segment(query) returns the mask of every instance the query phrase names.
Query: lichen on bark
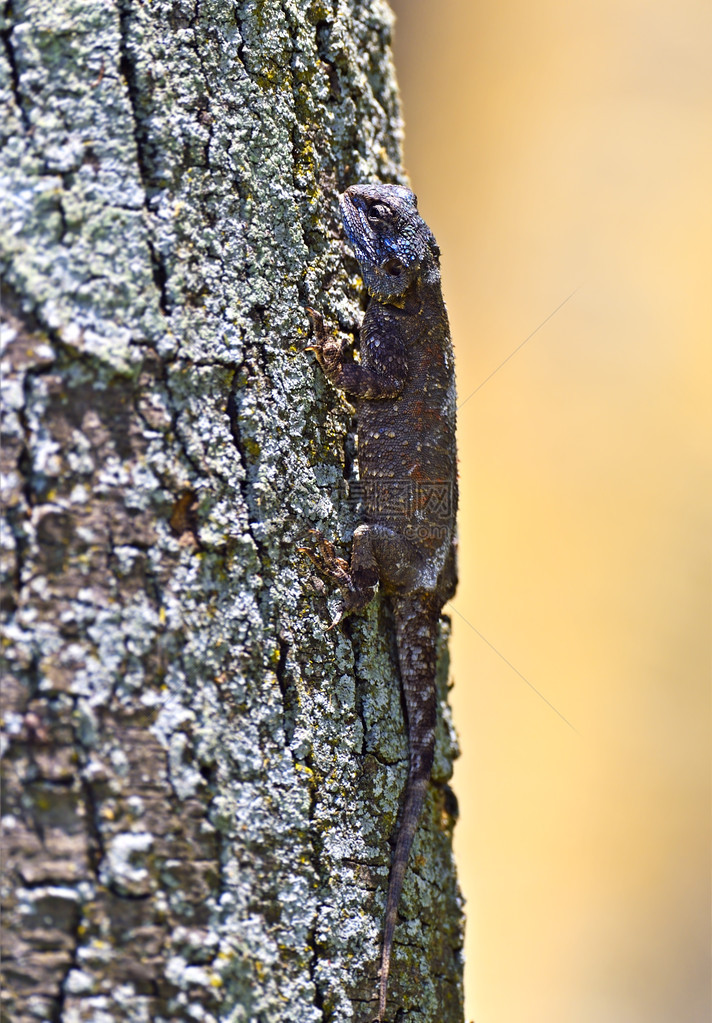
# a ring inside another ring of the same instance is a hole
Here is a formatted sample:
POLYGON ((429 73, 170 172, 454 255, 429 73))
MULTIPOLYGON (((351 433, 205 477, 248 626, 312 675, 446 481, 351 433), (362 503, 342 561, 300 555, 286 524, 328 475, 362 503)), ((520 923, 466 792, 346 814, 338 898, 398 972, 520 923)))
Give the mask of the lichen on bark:
MULTIPOLYGON (((360 319, 357 268, 340 241, 335 194, 357 179, 402 180, 398 101, 390 55, 391 13, 381 0, 241 0, 106 0, 8 0, 0 16, 0 225, 3 368, 3 676, 4 1016, 15 1021, 166 1020, 241 1021, 365 1021, 373 1014, 380 928, 394 826, 407 755, 388 609, 379 603, 340 630, 325 632, 329 598, 295 549, 311 525, 347 544, 356 519, 347 488, 355 469, 350 411, 303 354, 306 303, 320 307, 349 334, 360 319)), ((446 784, 456 744, 445 711, 432 790, 404 894, 391 990, 411 1022, 461 1020, 461 913, 451 856, 452 802, 446 784)), ((445 707, 448 669, 444 652, 440 677, 445 707)))

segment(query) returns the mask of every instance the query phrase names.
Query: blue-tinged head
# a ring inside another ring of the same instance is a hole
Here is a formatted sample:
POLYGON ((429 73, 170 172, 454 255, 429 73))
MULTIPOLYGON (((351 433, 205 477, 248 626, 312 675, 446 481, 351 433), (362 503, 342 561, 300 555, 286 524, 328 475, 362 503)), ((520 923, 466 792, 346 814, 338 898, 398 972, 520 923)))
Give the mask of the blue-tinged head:
POLYGON ((361 267, 365 283, 370 293, 385 300, 402 295, 417 276, 426 275, 431 266, 437 271, 439 251, 432 233, 418 213, 416 197, 410 189, 397 185, 379 184, 356 184, 348 188, 340 198, 340 208, 346 233, 361 267))

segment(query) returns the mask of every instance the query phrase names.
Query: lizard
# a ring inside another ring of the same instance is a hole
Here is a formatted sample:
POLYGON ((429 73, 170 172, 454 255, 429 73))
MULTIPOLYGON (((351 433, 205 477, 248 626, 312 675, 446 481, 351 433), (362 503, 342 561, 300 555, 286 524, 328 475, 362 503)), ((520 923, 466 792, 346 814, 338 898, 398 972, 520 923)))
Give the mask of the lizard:
POLYGON ((437 697, 435 678, 439 615, 456 586, 456 547, 455 518, 457 502, 454 359, 447 314, 441 291, 440 252, 433 234, 419 214, 414 192, 398 184, 352 184, 338 200, 345 233, 356 256, 370 298, 359 333, 359 362, 347 359, 344 345, 327 331, 321 313, 307 308, 313 334, 305 350, 312 351, 329 381, 348 395, 356 407, 359 475, 365 521, 354 530, 350 563, 337 556, 333 545, 319 531, 311 530, 314 547, 301 547, 322 574, 336 583, 341 591, 340 606, 331 628, 346 615, 364 610, 379 588, 389 598, 394 615, 399 672, 407 719, 409 766, 404 799, 390 871, 384 920, 376 1023, 384 1022, 392 951, 400 897, 409 856, 429 782, 434 755, 437 697))

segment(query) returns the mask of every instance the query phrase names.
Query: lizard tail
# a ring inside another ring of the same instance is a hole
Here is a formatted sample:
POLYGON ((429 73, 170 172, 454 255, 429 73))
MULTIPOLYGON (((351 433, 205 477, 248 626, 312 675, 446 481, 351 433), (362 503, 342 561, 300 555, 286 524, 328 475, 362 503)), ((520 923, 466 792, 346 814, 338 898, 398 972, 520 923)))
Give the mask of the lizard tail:
POLYGON ((385 1016, 392 944, 397 918, 398 905, 410 851, 427 788, 427 778, 411 779, 409 776, 407 796, 390 874, 384 928, 380 981, 378 1023, 383 1023, 385 1016))
POLYGON ((408 722, 409 766, 402 817, 398 831, 389 880, 384 926, 379 997, 378 1023, 384 1023, 391 953, 400 897, 411 848, 426 794, 434 753, 437 696, 435 685, 436 651, 438 612, 428 595, 393 599, 401 680, 408 722))

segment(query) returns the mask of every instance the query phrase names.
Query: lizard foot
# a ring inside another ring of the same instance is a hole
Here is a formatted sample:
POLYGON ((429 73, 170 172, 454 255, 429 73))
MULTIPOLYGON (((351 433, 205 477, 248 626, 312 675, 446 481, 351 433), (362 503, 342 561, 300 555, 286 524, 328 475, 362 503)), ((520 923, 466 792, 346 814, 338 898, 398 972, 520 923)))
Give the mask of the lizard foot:
POLYGON ((307 555, 321 574, 337 583, 340 587, 351 588, 351 580, 348 562, 337 556, 333 544, 325 538, 319 530, 310 530, 310 535, 316 544, 315 548, 303 546, 297 547, 298 551, 307 555))
POLYGON ((325 326, 322 314, 308 306, 306 311, 310 319, 312 328, 312 337, 303 348, 304 352, 313 351, 319 363, 333 382, 333 374, 340 372, 343 349, 342 343, 335 337, 331 335, 325 326))
POLYGON ((341 591, 342 598, 339 603, 337 612, 327 630, 329 631, 351 614, 363 610, 373 597, 375 590, 375 583, 364 590, 360 589, 355 585, 348 562, 337 556, 334 546, 317 530, 310 530, 310 535, 316 543, 314 547, 299 546, 296 550, 308 556, 320 574, 334 581, 341 591))

